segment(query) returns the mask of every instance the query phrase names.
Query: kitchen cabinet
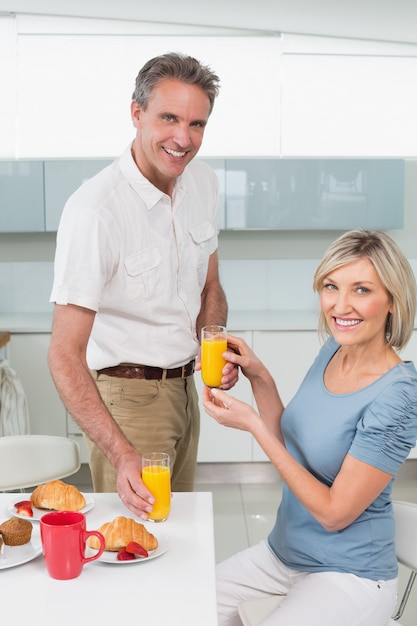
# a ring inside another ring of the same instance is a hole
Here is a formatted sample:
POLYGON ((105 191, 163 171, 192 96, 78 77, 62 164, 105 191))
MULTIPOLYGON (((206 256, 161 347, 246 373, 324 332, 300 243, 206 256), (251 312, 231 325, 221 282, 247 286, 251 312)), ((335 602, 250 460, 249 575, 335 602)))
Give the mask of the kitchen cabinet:
POLYGON ((0 232, 44 232, 44 199, 43 176, 43 161, 17 160, 13 161, 0 161, 0 232))
POLYGON ((69 159, 67 160, 30 160, 0 161, 0 232, 53 232, 57 230, 61 214, 66 201, 69 197, 80 185, 106 166, 111 163, 112 159, 69 159))
POLYGON ((404 159, 392 159, 244 158, 210 159, 205 161, 212 166, 219 180, 220 210, 220 227, 227 230, 262 229, 297 230, 348 230, 354 228, 371 228, 375 229, 402 228, 404 208, 404 159))
MULTIPOLYGON (((219 225, 222 230, 268 229, 289 230, 345 230, 351 228, 402 228, 404 215, 404 159, 371 159, 225 158, 203 158, 216 173, 219 183, 219 225)), ((111 163, 113 159, 53 159, 42 161, 0 161, 0 232, 56 232, 65 203, 73 192, 83 183, 111 163)))

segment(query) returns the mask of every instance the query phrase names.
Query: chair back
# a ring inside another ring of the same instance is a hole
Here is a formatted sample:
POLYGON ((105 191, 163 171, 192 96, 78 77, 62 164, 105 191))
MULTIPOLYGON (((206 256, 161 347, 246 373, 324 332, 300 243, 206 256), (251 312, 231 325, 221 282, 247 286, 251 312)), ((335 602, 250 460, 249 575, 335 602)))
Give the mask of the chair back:
POLYGON ((12 436, 0 437, 0 491, 12 491, 35 486, 52 480, 59 479, 72 475, 80 468, 80 450, 77 442, 66 437, 42 435, 18 435, 12 436))
POLYGON ((394 501, 393 504, 395 516, 395 521, 396 529, 395 538, 397 558, 400 563, 412 570, 417 570, 417 504, 403 501, 394 501))
POLYGON ((397 559, 399 563, 406 567, 409 571, 409 577, 396 612, 389 624, 400 626, 398 619, 402 616, 417 575, 417 504, 411 502, 399 501, 394 501, 393 504, 395 516, 395 538, 397 559))

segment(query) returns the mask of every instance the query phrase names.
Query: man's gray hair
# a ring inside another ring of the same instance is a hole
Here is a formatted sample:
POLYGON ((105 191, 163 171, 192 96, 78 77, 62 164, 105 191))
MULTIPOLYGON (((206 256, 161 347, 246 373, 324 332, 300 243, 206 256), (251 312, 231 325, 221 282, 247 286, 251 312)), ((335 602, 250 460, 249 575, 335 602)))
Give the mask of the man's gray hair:
POLYGON ((215 99, 219 92, 219 85, 220 81, 217 75, 211 71, 209 67, 202 64, 196 59, 190 56, 178 53, 168 53, 163 55, 153 58, 146 63, 139 72, 136 78, 135 89, 132 97, 145 111, 152 91, 161 80, 168 79, 175 79, 193 85, 200 87, 206 94, 209 99, 211 113, 213 108, 215 99))

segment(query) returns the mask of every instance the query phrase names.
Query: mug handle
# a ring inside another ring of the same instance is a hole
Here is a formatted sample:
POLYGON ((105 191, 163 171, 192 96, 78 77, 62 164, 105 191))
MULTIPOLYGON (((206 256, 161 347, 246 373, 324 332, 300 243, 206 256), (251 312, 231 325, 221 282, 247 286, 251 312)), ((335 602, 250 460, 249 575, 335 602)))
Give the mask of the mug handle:
POLYGON ((105 546, 105 539, 103 535, 98 531, 83 531, 84 536, 84 540, 86 543, 89 536, 94 536, 100 541, 100 546, 97 553, 90 557, 82 557, 83 564, 97 559, 103 554, 105 546))

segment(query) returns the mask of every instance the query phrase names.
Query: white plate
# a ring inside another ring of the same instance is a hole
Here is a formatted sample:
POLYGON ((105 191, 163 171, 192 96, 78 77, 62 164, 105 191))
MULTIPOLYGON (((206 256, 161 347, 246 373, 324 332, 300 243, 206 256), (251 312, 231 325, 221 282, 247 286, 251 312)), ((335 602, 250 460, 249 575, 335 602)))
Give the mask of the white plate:
MULTIPOLYGON (((8 511, 15 517, 31 521, 39 521, 41 517, 51 510, 36 508, 38 507, 32 507, 33 517, 29 517, 24 515, 19 515, 14 505, 16 503, 25 500, 30 500, 32 494, 26 494, 22 493, 19 498, 18 498, 8 505, 8 511)), ((79 511, 80 512, 85 514, 93 508, 95 504, 94 498, 90 495, 83 494, 85 498, 86 502, 86 506, 79 511)))
POLYGON ((170 537, 165 536, 158 539, 158 546, 154 551, 149 551, 149 557, 138 557, 134 559, 122 561, 117 560, 117 552, 105 551, 94 563, 107 563, 121 565, 140 563, 146 562, 153 559, 158 557, 165 553, 170 547, 170 537))
POLYGON ((38 525, 33 525, 31 540, 30 542, 21 546, 11 546, 3 545, 0 556, 0 570, 10 568, 30 561, 34 559, 42 553, 42 548, 39 527, 38 525))

